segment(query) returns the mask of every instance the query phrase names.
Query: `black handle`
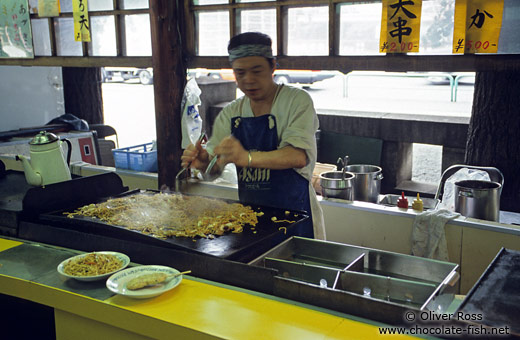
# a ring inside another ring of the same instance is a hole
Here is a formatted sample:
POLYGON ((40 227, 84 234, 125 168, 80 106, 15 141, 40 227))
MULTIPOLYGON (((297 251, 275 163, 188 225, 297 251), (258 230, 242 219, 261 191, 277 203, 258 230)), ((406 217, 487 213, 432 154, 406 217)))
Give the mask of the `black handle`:
POLYGON ((67 165, 70 166, 70 162, 72 149, 72 145, 71 143, 68 139, 64 139, 62 140, 66 142, 68 146, 67 159, 67 165))

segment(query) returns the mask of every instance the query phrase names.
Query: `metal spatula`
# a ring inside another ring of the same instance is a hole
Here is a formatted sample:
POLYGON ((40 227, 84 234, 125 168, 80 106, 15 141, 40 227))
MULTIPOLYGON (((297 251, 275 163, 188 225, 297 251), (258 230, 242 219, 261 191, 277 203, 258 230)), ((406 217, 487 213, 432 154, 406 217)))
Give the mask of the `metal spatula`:
POLYGON ((219 157, 220 156, 215 156, 210 162, 205 172, 204 173, 204 178, 210 178, 211 176, 211 171, 213 167, 216 163, 219 157))

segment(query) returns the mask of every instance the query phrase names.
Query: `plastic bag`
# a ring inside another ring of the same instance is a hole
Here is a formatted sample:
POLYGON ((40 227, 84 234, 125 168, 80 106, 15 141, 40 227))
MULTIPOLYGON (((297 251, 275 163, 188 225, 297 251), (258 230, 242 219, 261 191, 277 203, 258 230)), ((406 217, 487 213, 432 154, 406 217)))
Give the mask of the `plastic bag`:
POLYGON ((189 144, 195 144, 202 131, 202 120, 199 114, 198 107, 201 103, 200 97, 201 91, 196 82, 192 77, 187 83, 185 88, 181 105, 183 109, 182 113, 181 122, 182 139, 181 146, 184 150, 189 144))
POLYGON ((444 191, 442 197, 442 201, 438 204, 438 209, 447 209, 451 211, 455 211, 455 183, 459 181, 466 180, 481 180, 490 181, 490 176, 486 171, 474 169, 462 168, 456 172, 445 181, 444 187, 444 191))

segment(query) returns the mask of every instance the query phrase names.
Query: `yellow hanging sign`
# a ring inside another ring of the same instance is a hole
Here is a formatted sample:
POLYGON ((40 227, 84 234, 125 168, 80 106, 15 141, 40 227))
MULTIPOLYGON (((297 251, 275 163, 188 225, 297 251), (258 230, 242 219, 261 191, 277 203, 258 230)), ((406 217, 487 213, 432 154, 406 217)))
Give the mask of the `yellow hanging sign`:
POLYGON ((391 53, 398 53, 419 52, 420 29, 422 0, 383 0, 382 22, 380 40, 380 52, 391 53))
POLYGON ((456 0, 455 4, 454 21, 453 46, 452 52, 455 54, 464 54, 464 44, 466 29, 466 24, 467 0, 456 0))
POLYGON ((59 0, 38 0, 38 16, 41 17, 55 17, 59 16, 60 10, 60 4, 59 0))
POLYGON ((457 54, 464 53, 497 53, 503 13, 503 0, 485 1, 487 0, 456 0, 454 32, 453 41, 453 53, 457 54))
POLYGON ((382 0, 382 13, 381 24, 380 37, 379 52, 382 53, 386 53, 388 48, 387 31, 387 13, 388 1, 390 0, 382 0))
POLYGON ((75 41, 91 42, 90 33, 90 23, 88 13, 88 5, 87 0, 72 0, 73 9, 74 29, 75 41))

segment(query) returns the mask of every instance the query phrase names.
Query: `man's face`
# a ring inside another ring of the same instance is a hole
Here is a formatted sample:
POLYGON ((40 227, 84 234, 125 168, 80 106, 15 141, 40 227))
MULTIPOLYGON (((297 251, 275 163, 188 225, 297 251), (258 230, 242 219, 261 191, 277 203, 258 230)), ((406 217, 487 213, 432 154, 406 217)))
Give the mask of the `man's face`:
POLYGON ((250 56, 248 57, 244 57, 233 61, 232 66, 234 72, 238 87, 244 94, 252 100, 262 100, 269 96, 274 86, 276 86, 273 80, 273 70, 269 62, 266 58, 259 56, 250 56))

